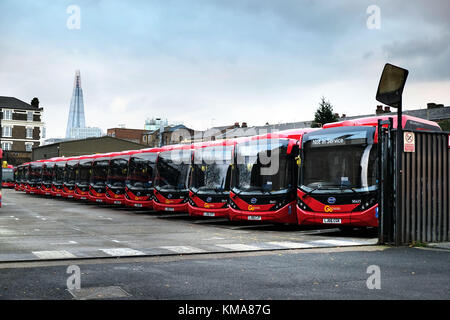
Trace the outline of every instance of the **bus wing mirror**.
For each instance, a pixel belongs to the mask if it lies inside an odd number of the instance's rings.
[[[397,108],[401,106],[402,96],[403,91],[409,71],[405,69],[395,66],[391,64],[386,64],[384,67],[379,84],[376,96],[376,100],[382,103],[392,107]]]

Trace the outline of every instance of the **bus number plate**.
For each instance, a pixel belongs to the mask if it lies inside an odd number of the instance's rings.
[[[114,201],[114,204],[121,204],[121,201]]]
[[[260,221],[261,220],[261,216],[248,216],[248,220],[255,220]]]
[[[104,201],[101,199],[96,199],[96,202],[100,202],[100,203]]]
[[[83,200],[86,200],[86,197],[82,197],[79,199]]]
[[[137,204],[139,203],[135,204],[134,203],[134,207],[138,207],[141,208],[142,206],[142,204]]]
[[[215,215],[215,213],[211,212],[205,212],[204,211],[203,216],[208,217],[214,217]]]
[[[165,211],[174,211],[174,208],[168,207],[167,208],[166,206]]]
[[[327,219],[323,219],[323,223],[326,224],[339,224],[343,223],[341,221],[341,219],[338,219],[328,218]]]

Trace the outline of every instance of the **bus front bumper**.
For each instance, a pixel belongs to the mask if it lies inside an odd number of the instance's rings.
[[[295,206],[295,201],[288,204],[280,209],[275,211],[248,211],[240,210],[229,208],[229,219],[232,221],[261,221],[277,223],[297,224],[297,218]]]
[[[156,211],[175,212],[187,212],[188,210],[188,203],[174,204],[164,204],[154,201],[153,204],[153,209]]]
[[[374,206],[364,211],[358,212],[344,213],[340,213],[336,214],[330,213],[303,211],[298,205],[296,206],[297,212],[298,225],[329,225],[344,226],[367,227],[378,227],[378,209],[377,205]]]
[[[128,207],[143,208],[145,208],[149,209],[153,208],[153,200],[138,201],[125,198],[124,200],[124,204]]]
[[[229,208],[205,208],[195,207],[190,204],[188,204],[188,212],[190,216],[214,217],[229,217]]]

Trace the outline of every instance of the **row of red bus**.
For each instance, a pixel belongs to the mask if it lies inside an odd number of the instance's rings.
[[[371,117],[326,124],[320,129],[297,129],[249,137],[197,143],[186,145],[173,145],[157,148],[42,160],[27,163],[17,167],[15,189],[26,193],[142,208],[151,208],[158,211],[182,211],[194,216],[217,217],[228,217],[231,221],[248,220],[307,225],[335,224],[341,226],[377,227],[378,223],[377,198],[377,121],[389,117]],[[404,115],[402,125],[405,130],[441,130],[437,123]],[[398,126],[394,117],[394,127]]]

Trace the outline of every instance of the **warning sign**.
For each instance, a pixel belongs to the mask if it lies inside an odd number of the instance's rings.
[[[413,132],[404,132],[404,152],[415,152],[415,136]]]

